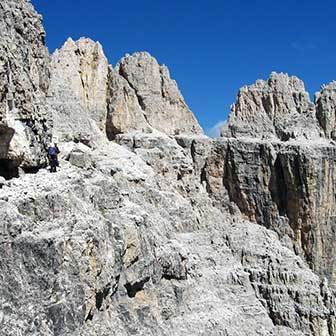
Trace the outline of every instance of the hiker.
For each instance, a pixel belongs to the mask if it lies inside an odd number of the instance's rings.
[[[50,171],[51,173],[56,172],[56,167],[59,166],[58,159],[57,155],[61,152],[60,151],[56,143],[49,145],[47,152],[49,153],[47,154],[50,166]]]

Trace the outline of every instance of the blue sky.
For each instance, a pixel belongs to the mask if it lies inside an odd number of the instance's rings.
[[[254,82],[259,78],[268,78],[270,71],[280,71],[295,75],[303,79],[309,92],[313,95],[323,83],[327,83],[336,78],[336,3],[330,0],[321,1],[301,0],[209,0],[205,1],[189,0],[172,0],[168,1],[140,0],[117,1],[111,0],[32,0],[37,10],[43,15],[47,36],[47,44],[51,52],[62,45],[66,38],[70,36],[75,39],[84,36],[100,41],[110,62],[114,65],[126,53],[145,50],[150,52],[161,63],[168,65],[172,76],[177,82],[187,102],[206,131],[210,129],[218,122],[225,119],[240,87]]]

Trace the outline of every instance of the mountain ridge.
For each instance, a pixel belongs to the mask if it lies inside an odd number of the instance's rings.
[[[1,37],[0,54],[5,60],[0,68],[0,140],[0,271],[0,315],[1,335],[172,335],[253,335],[336,336],[335,301],[335,192],[335,144],[332,137],[335,116],[333,84],[324,88],[317,100],[318,112],[308,99],[301,82],[282,74],[273,74],[268,82],[259,80],[255,86],[242,89],[229,122],[220,139],[211,139],[204,134],[167,69],[147,53],[138,53],[124,57],[116,67],[110,66],[100,45],[88,39],[70,40],[51,57],[46,53],[41,19],[26,0],[4,0],[0,6],[0,22],[6,38]],[[51,174],[47,169],[45,146],[57,139],[61,151],[59,172]],[[18,40],[16,58],[8,62],[12,42]],[[21,78],[18,69],[30,69]],[[30,57],[21,57],[26,51]]]

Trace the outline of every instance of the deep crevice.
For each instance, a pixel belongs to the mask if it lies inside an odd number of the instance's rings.
[[[117,275],[115,279],[116,281],[116,283],[114,285],[112,289],[112,293],[111,293],[110,297],[112,297],[117,293],[119,285],[120,277],[120,275]]]
[[[183,280],[187,280],[187,275],[184,275],[178,276],[174,274],[163,273],[161,278],[164,279],[171,281],[172,280],[182,281]]]
[[[206,163],[202,168],[201,170],[200,179],[201,184],[205,183],[206,189],[206,191],[210,194],[211,194],[211,190],[210,185],[208,181],[206,169]]]
[[[277,205],[279,213],[282,217],[287,215],[287,204],[288,196],[287,185],[285,180],[285,176],[282,165],[280,157],[278,156],[274,164],[272,175],[270,181],[270,188],[269,188],[271,192],[272,198]]]
[[[23,167],[23,171],[27,174],[37,174],[39,171],[40,167]]]
[[[9,159],[0,159],[0,176],[4,177],[7,180],[9,180],[16,177],[19,177],[19,172],[18,167],[14,161]]]
[[[86,318],[85,317],[85,322],[90,321],[94,320],[93,319],[93,317],[94,313],[93,315],[92,310],[90,310],[90,311]]]
[[[111,287],[110,285],[106,285],[101,291],[97,292],[96,293],[96,306],[97,310],[100,310],[103,304],[104,300],[105,299],[106,299],[110,292]]]
[[[245,210],[249,208],[246,204],[246,200],[242,199],[241,185],[238,176],[235,158],[234,155],[234,150],[232,150],[230,144],[227,144],[226,153],[224,161],[224,170],[223,177],[222,181],[223,185],[228,192],[230,201],[235,203],[244,214],[248,215]]]
[[[196,150],[195,145],[196,143],[194,139],[191,143],[190,148],[191,155],[194,165],[196,161]]]
[[[150,277],[148,276],[143,279],[135,282],[133,283],[127,283],[123,286],[125,287],[127,291],[127,295],[131,298],[134,298],[137,293],[142,290],[143,290],[144,286],[150,279]]]
[[[127,268],[128,268],[135,264],[139,261],[139,256],[137,256],[132,260]]]

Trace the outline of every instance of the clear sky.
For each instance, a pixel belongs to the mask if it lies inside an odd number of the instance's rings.
[[[287,72],[303,79],[309,92],[313,95],[323,83],[327,83],[336,78],[336,2],[329,0],[320,1],[302,0],[172,0],[130,0],[126,1],[104,0],[32,0],[37,10],[43,15],[47,36],[47,44],[51,52],[58,47],[70,36],[75,39],[84,36],[100,41],[110,62],[114,65],[126,53],[147,50],[162,63],[168,65],[172,76],[177,82],[187,102],[207,133],[218,122],[225,119],[240,87],[254,82],[259,78],[266,79],[271,71]]]

